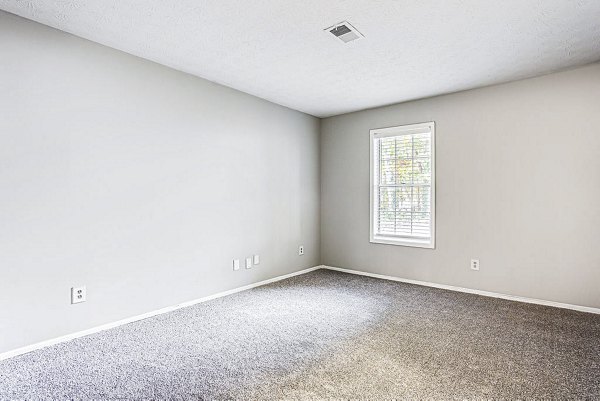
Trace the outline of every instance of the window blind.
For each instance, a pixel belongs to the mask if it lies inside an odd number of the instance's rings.
[[[432,206],[433,202],[432,195],[433,178],[432,171],[432,132],[427,126],[423,129],[400,131],[396,134],[373,135],[374,181],[372,199],[375,203],[374,218],[374,226],[375,236],[406,238],[428,242],[432,237]]]

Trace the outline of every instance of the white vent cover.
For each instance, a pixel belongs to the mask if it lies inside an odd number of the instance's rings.
[[[325,29],[324,31],[332,35],[345,43],[347,43],[364,37],[360,32],[347,21],[343,21],[339,23]]]

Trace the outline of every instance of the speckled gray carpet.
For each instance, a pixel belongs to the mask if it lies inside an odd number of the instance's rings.
[[[0,362],[0,399],[320,399],[324,398],[353,399],[600,399],[600,316],[484,297],[322,270],[127,325]]]

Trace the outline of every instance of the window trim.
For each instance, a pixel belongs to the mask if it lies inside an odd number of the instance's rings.
[[[435,122],[429,122],[374,129],[370,130],[370,145],[369,149],[370,153],[370,243],[405,246],[422,248],[435,249],[435,210],[436,204],[435,189],[436,185],[435,174]],[[414,134],[422,132],[431,132],[431,223],[430,221],[431,237],[426,240],[419,240],[418,238],[393,236],[389,235],[375,235],[375,230],[377,207],[375,200],[375,187],[377,179],[374,175],[376,170],[375,166],[374,147],[375,139],[394,136]]]

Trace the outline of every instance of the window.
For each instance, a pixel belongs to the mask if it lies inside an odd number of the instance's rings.
[[[377,243],[430,248],[434,248],[435,230],[435,177],[434,122],[371,130],[371,160],[370,242]]]

